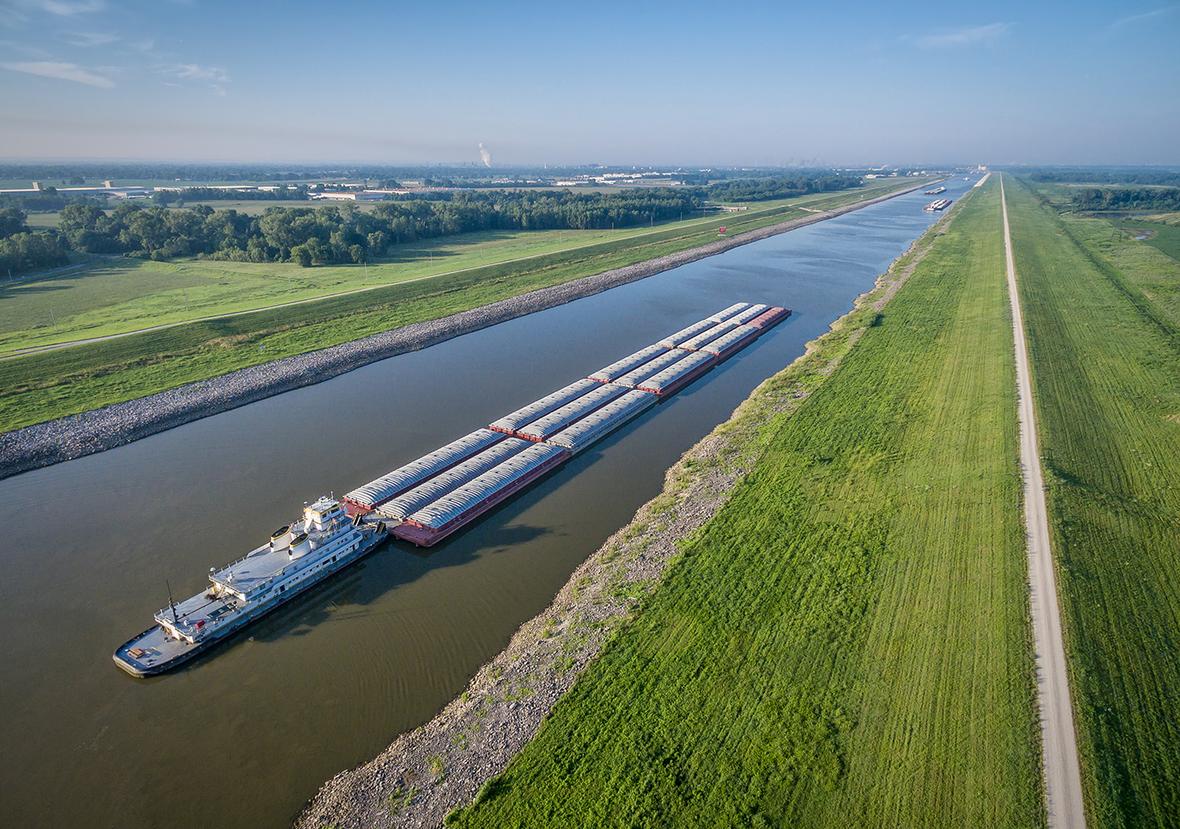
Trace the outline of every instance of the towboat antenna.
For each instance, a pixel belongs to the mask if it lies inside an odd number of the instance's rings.
[[[169,600],[169,605],[172,612],[174,623],[178,623],[177,613],[175,605],[168,580],[166,578],[166,584]]]

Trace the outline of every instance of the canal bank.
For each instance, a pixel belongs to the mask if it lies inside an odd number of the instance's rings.
[[[667,473],[663,490],[580,566],[547,608],[516,631],[507,647],[479,670],[465,691],[428,723],[398,738],[373,761],[330,779],[297,819],[297,829],[439,826],[450,811],[476,799],[490,779],[503,772],[561,698],[621,625],[626,623],[675,560],[681,544],[716,514],[735,485],[757,461],[763,426],[773,417],[792,412],[830,376],[925,256],[937,236],[946,231],[956,211],[951,211],[909,248],[826,334],[808,343],[804,355],[757,387],[729,418],[691,448]]]
[[[199,419],[275,395],[323,381],[383,359],[434,345],[502,322],[586,297],[745,245],[914,192],[927,182],[902,190],[729,237],[699,247],[527,293],[456,314],[387,331],[328,348],[245,368],[222,376],[182,386],[164,392],[0,434],[0,479],[38,468],[100,452]]]
[[[938,218],[922,211],[922,194],[911,194],[355,370],[344,375],[180,426],[118,448],[0,480],[0,495],[9,508],[0,597],[0,626],[38,634],[0,637],[0,659],[23,667],[0,682],[0,726],[16,750],[0,756],[0,784],[10,821],[30,825],[286,827],[327,779],[378,756],[396,736],[426,723],[466,688],[474,674],[505,647],[519,627],[549,605],[577,568],[663,488],[666,470],[746,399],[760,383],[792,362]],[[206,658],[165,677],[135,681],[110,664],[110,650],[139,630],[172,590],[188,595],[202,588],[209,566],[233,559],[260,543],[321,493],[343,493],[500,416],[739,299],[793,307],[792,317],[658,408],[628,423],[537,485],[427,553],[395,542],[278,612]]]

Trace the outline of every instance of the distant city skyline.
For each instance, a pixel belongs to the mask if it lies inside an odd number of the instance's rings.
[[[530,164],[836,165],[949,163],[1180,164],[1180,4],[1159,2],[945,5],[838,3],[796,11],[783,4],[599,4],[566,8],[531,2],[506,7],[471,3],[381,5],[73,0],[0,0],[0,158],[383,164],[463,163]]]

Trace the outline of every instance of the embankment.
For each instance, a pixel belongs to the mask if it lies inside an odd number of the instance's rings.
[[[760,386],[727,421],[687,452],[667,474],[665,489],[575,571],[549,608],[520,628],[503,651],[478,671],[465,692],[428,723],[399,737],[372,762],[329,780],[296,821],[301,829],[328,827],[437,827],[452,809],[471,802],[530,740],[554,706],[653,589],[679,554],[680,544],[710,520],[726,502],[734,486],[757,462],[763,447],[763,427],[776,414],[793,411],[829,377],[920,262],[957,212],[957,207],[919,239],[827,333],[811,343],[803,356]]]
[[[290,390],[320,382],[375,361],[425,347],[505,321],[591,295],[747,244],[875,204],[926,186],[927,181],[910,188],[726,238],[699,247],[552,286],[451,315],[386,331],[347,343],[242,369],[222,376],[182,386],[164,392],[0,434],[0,478],[113,448],[206,416],[212,415]]]

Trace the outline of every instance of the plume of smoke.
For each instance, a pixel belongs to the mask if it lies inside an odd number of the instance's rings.
[[[484,166],[490,168],[492,165],[492,157],[490,152],[481,141],[478,146],[480,157]]]

